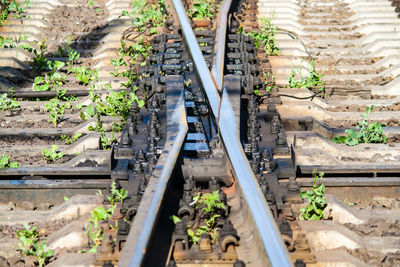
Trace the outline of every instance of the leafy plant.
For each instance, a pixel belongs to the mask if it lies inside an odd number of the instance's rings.
[[[366,112],[362,115],[362,119],[358,121],[358,125],[355,127],[360,130],[358,132],[353,129],[346,129],[345,132],[349,135],[345,136],[338,136],[333,138],[332,141],[335,143],[344,143],[348,145],[348,146],[352,146],[356,145],[360,143],[387,143],[387,137],[383,133],[383,128],[385,125],[378,122],[369,123],[367,118],[371,111],[373,110],[374,106],[373,106],[367,107]]]
[[[300,68],[297,72],[296,70],[292,68],[291,73],[289,77],[289,87],[292,88],[302,88],[311,90],[314,88],[318,89],[321,92],[325,92],[325,88],[323,79],[324,75],[323,73],[318,73],[315,69],[315,63],[313,60],[310,65],[309,72],[308,76],[304,77],[303,76]],[[298,73],[299,78],[297,81],[296,77]]]
[[[0,3],[0,11],[1,9],[0,18],[0,27],[4,25],[8,18],[9,14],[13,14],[16,18],[22,18],[23,16],[24,11],[24,7],[16,1],[14,0],[11,1],[7,0],[1,0]],[[30,6],[30,1],[26,0],[25,3],[26,6]]]
[[[0,157],[0,169],[11,168],[17,168],[19,167],[19,163],[15,161],[11,161],[9,156],[5,154],[2,154]]]
[[[47,60],[46,63],[50,71],[46,73],[44,77],[40,76],[35,77],[34,82],[32,86],[33,91],[47,91],[49,90],[60,91],[60,87],[61,87],[66,78],[67,77],[59,72],[65,65],[65,63],[60,61],[53,61]]]
[[[87,0],[89,8],[91,8],[96,5],[97,5],[97,2],[92,0],[88,0],[88,2]]]
[[[48,113],[49,111],[49,116],[50,120],[49,121],[53,123],[55,127],[61,121],[65,112],[66,107],[67,109],[71,107],[71,105],[69,102],[65,103],[61,103],[61,102],[58,98],[54,98],[45,104],[45,108]]]
[[[270,18],[263,17],[262,19],[261,17],[260,30],[258,31],[253,31],[248,34],[249,35],[253,37],[255,46],[258,50],[262,46],[267,54],[268,55],[272,55],[276,56],[279,55],[280,51],[279,47],[277,47],[275,37],[276,32],[278,28],[278,27],[273,25],[272,22],[272,17]]]
[[[36,259],[39,266],[44,266],[46,259],[53,256],[53,250],[47,248],[46,244],[47,240],[39,240],[39,234],[35,226],[31,228],[28,224],[24,224],[25,230],[19,230],[16,235],[20,242],[18,245],[22,254],[26,256],[33,255]]]
[[[97,249],[104,237],[103,233],[103,229],[101,228],[99,224],[100,222],[108,220],[108,219],[112,214],[112,210],[110,209],[106,209],[102,206],[98,206],[91,212],[91,216],[89,219],[89,223],[85,225],[85,230],[93,243],[92,245],[91,243],[91,248],[88,252],[95,253],[96,253]]]
[[[98,76],[98,70],[96,70],[92,71],[86,68],[86,66],[81,66],[83,67],[75,67],[69,68],[69,71],[75,73],[76,79],[86,85],[89,84],[90,81],[97,78]]]
[[[215,7],[214,9],[215,4],[213,0],[200,0],[193,3],[193,9],[188,10],[188,13],[190,18],[194,18],[200,20],[207,18],[211,18],[210,19],[214,16],[216,12]]]
[[[118,50],[119,58],[112,59],[111,63],[115,68],[114,72],[110,72],[113,76],[118,77],[125,77],[128,81],[120,84],[124,87],[130,88],[134,82],[136,80],[141,77],[136,73],[135,66],[140,58],[142,60],[139,64],[142,66],[144,66],[149,55],[151,47],[150,43],[145,41],[141,36],[135,43],[131,45],[127,45],[123,39],[120,40],[121,46]],[[119,66],[130,66],[127,69],[121,72],[118,69]]]
[[[70,66],[74,65],[79,59],[80,57],[80,53],[74,50],[68,45],[67,46],[67,51],[68,59],[68,63],[66,63]]]
[[[57,152],[58,145],[52,145],[50,150],[46,149],[44,149],[42,150],[42,154],[46,160],[54,162],[57,160],[63,157],[64,153],[62,152]]]
[[[105,132],[103,128],[101,128],[99,132],[100,132],[100,138],[101,146],[103,150],[111,149],[111,144],[117,141],[117,139],[115,137],[114,133],[111,134],[110,138],[107,138],[105,134]]]
[[[71,144],[78,140],[82,135],[81,133],[78,133],[72,136],[64,135],[62,135],[60,136],[61,140],[67,145]]]
[[[206,233],[210,235],[214,242],[218,237],[218,231],[216,223],[217,218],[219,218],[226,208],[225,204],[220,201],[219,195],[219,191],[217,190],[211,193],[202,194],[200,193],[196,194],[193,198],[193,203],[194,207],[197,212],[201,211],[199,214],[200,218],[200,222],[192,227],[188,227],[187,231],[190,241],[194,244],[199,242],[202,233]],[[169,217],[175,224],[180,221],[180,218],[174,215]]]
[[[159,1],[157,5],[148,6],[145,1],[137,0],[132,0],[132,11],[130,12],[124,10],[118,18],[126,16],[132,18],[132,25],[136,31],[141,32],[145,30],[148,25],[151,34],[155,34],[159,33],[153,28],[163,26],[166,20],[166,16],[163,12],[164,8],[164,4],[163,1]]]
[[[39,50],[35,49],[33,49],[34,56],[33,60],[34,64],[34,68],[38,71],[41,71],[45,69],[47,65],[47,61],[48,61],[45,55],[47,52],[47,40],[45,39],[43,39],[39,46]]]
[[[305,208],[300,208],[299,220],[319,220],[323,218],[323,210],[327,207],[327,202],[324,196],[325,186],[323,183],[317,184],[319,180],[323,179],[324,173],[320,171],[317,176],[317,171],[318,170],[314,169],[312,174],[314,179],[313,180],[312,190],[301,192],[299,193],[301,198],[306,199],[310,202]]]
[[[128,191],[123,188],[119,189],[118,190],[115,181],[113,181],[111,185],[111,191],[110,189],[111,195],[111,196],[106,197],[113,207],[114,206],[118,203],[120,203],[122,204],[125,199],[126,199],[128,195]]]
[[[12,110],[16,109],[16,108],[20,107],[19,103],[18,102],[8,98],[8,97],[7,93],[2,93],[0,97],[0,110],[4,110],[3,111],[11,109]]]

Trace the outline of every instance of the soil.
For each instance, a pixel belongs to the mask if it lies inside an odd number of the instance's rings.
[[[44,238],[60,229],[66,225],[72,222],[74,220],[68,219],[60,219],[62,220],[58,220],[49,222],[38,222],[30,223],[28,224],[32,227],[36,227],[40,238]],[[21,224],[11,224],[7,225],[0,225],[0,238],[15,238],[17,231],[25,229],[25,227]]]
[[[38,155],[30,155],[25,153],[25,154],[14,152],[16,153],[10,153],[10,156],[12,161],[16,161],[18,162],[20,166],[31,166],[44,165],[48,165],[50,166],[56,164],[60,164],[68,162],[70,160],[76,156],[76,155],[65,154],[63,157],[57,160],[53,163],[46,160],[42,154]],[[46,148],[49,149],[51,148]]]
[[[331,107],[327,109],[328,111],[337,112],[365,112],[367,108],[367,106],[366,105],[362,105],[352,104],[354,105],[350,105],[335,107],[333,108]],[[374,106],[374,111],[400,111],[400,103],[398,103],[388,106]]]
[[[395,266],[399,266],[400,262],[400,253],[393,253],[381,254],[376,252],[370,251],[364,248],[359,248],[354,250],[346,249],[348,248],[343,248],[343,250],[346,250],[349,254],[354,256],[358,258],[366,263],[374,266],[389,267]]]
[[[376,220],[359,225],[349,224],[344,224],[344,226],[362,236],[376,236],[380,237],[387,236],[400,236],[400,228],[399,221],[397,221],[393,224],[387,222],[386,223],[384,219],[378,218]]]
[[[81,124],[82,122],[83,121],[77,122],[79,121],[69,121],[65,120],[59,123],[58,123],[56,127],[52,122],[48,122],[47,120],[35,121],[26,121],[22,122],[16,121],[1,120],[0,118],[0,127],[5,128],[72,128],[77,126]]]
[[[352,121],[348,121],[346,120],[342,121],[331,119],[327,120],[325,120],[324,123],[333,128],[355,128],[357,125],[357,120]],[[379,121],[387,126],[394,127],[398,127],[400,124],[399,120],[394,119],[390,119],[387,121],[383,119],[383,120]]]
[[[335,56],[331,56],[327,57],[323,57],[317,58],[315,62],[316,62],[317,65],[325,66],[329,66],[334,65],[334,66],[347,65],[370,65],[374,64],[380,60],[384,58],[382,57],[369,57],[363,58],[365,57],[355,58],[346,58]]]
[[[91,8],[88,6],[88,2],[85,0],[77,0],[72,3],[69,1],[62,1],[67,5],[63,6],[59,6],[52,10],[51,14],[48,15],[47,20],[50,27],[43,28],[45,32],[41,39],[46,38],[49,42],[49,51],[55,51],[60,46],[64,46],[64,42],[67,40],[73,42],[72,47],[79,46],[79,49],[89,49],[94,48],[100,42],[98,42],[104,35],[100,34],[101,30],[108,24],[104,21],[108,14],[107,9],[105,9],[105,0],[96,0],[97,5]],[[96,13],[96,7],[100,9]]]
[[[64,141],[62,141],[60,136],[26,136],[18,135],[16,136],[0,136],[0,146],[5,146],[26,145],[50,145],[54,144],[59,145],[65,145]],[[81,138],[85,135],[83,135],[79,138]]]

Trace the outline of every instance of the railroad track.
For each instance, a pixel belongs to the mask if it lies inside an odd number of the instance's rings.
[[[196,19],[196,2],[173,0],[144,3],[125,1],[33,2],[21,12],[10,9],[9,21],[0,28],[4,43],[0,51],[4,67],[0,75],[5,101],[18,101],[19,106],[4,108],[1,114],[0,150],[21,166],[1,168],[0,198],[2,219],[0,232],[4,247],[0,249],[0,262],[6,266],[34,266],[38,247],[22,256],[15,235],[36,226],[38,240],[46,240],[52,254],[43,259],[50,266],[241,266],[301,266],[317,264],[377,265],[392,266],[398,264],[398,200],[397,108],[397,15],[393,6],[397,2],[327,1],[233,1],[212,2],[211,9],[215,17]],[[383,130],[389,144],[362,144],[354,146],[333,143],[332,138],[343,135],[346,129],[355,126],[367,107],[376,106],[367,119],[388,124]],[[327,202],[322,221],[301,221],[299,211],[308,204],[300,198],[299,193],[313,186],[314,170],[323,171]],[[264,16],[273,25],[279,53],[258,49],[250,33],[264,28]],[[303,89],[295,79],[310,72],[318,74],[324,71],[323,83]]]

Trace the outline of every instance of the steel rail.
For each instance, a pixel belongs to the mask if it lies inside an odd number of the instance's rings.
[[[242,190],[251,212],[256,226],[268,257],[272,266],[292,266],[288,252],[284,244],[279,231],[259,186],[249,164],[237,135],[233,134],[237,132],[235,117],[226,91],[224,90],[222,102],[216,85],[207,66],[185,12],[181,0],[173,0],[173,5],[178,16],[183,33],[191,55],[205,91],[214,116],[219,123],[220,136],[224,144],[229,157],[238,182]],[[219,24],[218,27],[226,27],[226,25]]]
[[[223,87],[224,68],[225,50],[226,36],[227,26],[220,26],[222,27],[217,27],[216,32],[214,51],[214,55],[212,67],[211,72],[213,76],[216,83],[216,86],[219,92],[221,92]],[[217,15],[217,22],[216,20],[217,25],[227,25],[228,14],[232,1],[233,0],[224,0]]]
[[[189,22],[185,11],[182,2],[179,0],[172,0],[173,6],[177,14],[187,45],[188,46],[196,69],[201,81],[203,87],[207,95],[209,100],[209,104],[216,119],[218,118],[218,112],[220,104],[220,98],[217,90],[215,81],[210,72],[208,68],[195,35]]]
[[[153,173],[142,199],[129,234],[127,242],[124,247],[118,266],[142,266],[147,247],[157,219],[165,193],[167,189],[167,185],[174,169],[188,130],[184,98],[183,85],[183,80],[181,77],[179,95],[175,91],[169,96],[167,81],[166,80],[167,102],[167,142],[164,147]],[[175,83],[177,76],[173,76],[171,83]]]

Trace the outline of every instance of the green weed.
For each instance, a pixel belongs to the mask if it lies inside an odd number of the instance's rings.
[[[215,6],[215,4],[213,0],[198,0],[193,3],[193,9],[188,10],[189,17],[193,19],[194,18],[195,19],[202,20],[206,18],[212,19],[216,13]]]
[[[11,168],[17,168],[19,167],[19,163],[15,161],[11,161],[9,156],[6,154],[2,154],[0,157],[0,169]]]
[[[39,234],[35,226],[31,228],[28,224],[24,224],[25,230],[19,230],[16,235],[20,241],[18,245],[21,253],[25,256],[33,255],[36,259],[37,262],[40,267],[45,265],[47,259],[53,256],[53,250],[47,248],[46,244],[47,240],[39,240]]]
[[[272,15],[270,19],[265,17],[261,18],[261,22],[259,27],[259,31],[253,31],[248,34],[249,35],[253,37],[255,46],[258,50],[262,46],[267,54],[267,55],[271,55],[275,56],[279,55],[280,51],[279,47],[277,47],[275,37],[276,32],[278,28],[278,27],[273,25],[272,22]]]
[[[309,72],[308,76],[304,77],[303,76],[301,72],[301,69],[297,71],[296,70],[292,68],[291,73],[289,77],[289,87],[292,88],[302,88],[311,90],[315,88],[319,90],[321,92],[325,92],[325,88],[323,79],[324,75],[323,73],[318,73],[315,69],[315,63],[313,60],[310,65]],[[299,76],[299,79],[296,79],[296,76]]]
[[[219,190],[216,190],[215,192],[203,194],[199,193],[193,197],[194,207],[197,213],[201,209],[200,216],[200,222],[192,227],[188,227],[187,232],[190,240],[193,245],[199,242],[202,233],[206,233],[209,234],[214,242],[218,239],[218,231],[216,221],[226,209],[225,204],[220,201],[219,194]],[[174,215],[169,217],[175,224],[180,221],[180,218]]]
[[[45,108],[48,113],[49,111],[49,116],[50,120],[48,121],[52,122],[55,126],[59,125],[57,124],[62,121],[65,111],[65,109],[69,109],[71,106],[70,102],[62,103],[58,98],[54,98],[45,104]]]
[[[62,135],[60,136],[61,140],[67,145],[71,144],[78,140],[82,135],[81,133],[78,133],[72,136],[64,135]]]
[[[324,197],[325,185],[321,182],[318,186],[317,182],[323,178],[324,172],[319,172],[318,176],[316,169],[314,169],[312,174],[314,179],[313,178],[313,182],[312,189],[308,191],[300,192],[300,197],[303,199],[307,199],[310,203],[304,208],[300,208],[299,220],[319,220],[323,218],[323,210],[327,207],[327,202]]]
[[[366,112],[362,115],[362,119],[358,121],[358,125],[355,127],[360,130],[358,132],[352,129],[346,129],[347,136],[338,136],[333,138],[332,141],[335,143],[344,143],[349,146],[353,146],[362,143],[387,143],[387,137],[383,133],[383,128],[385,125],[378,122],[369,123],[367,118],[371,111],[373,110],[374,106],[373,106],[367,107]]]
[[[0,97],[0,110],[6,111],[4,110],[13,110],[20,107],[19,103],[18,102],[13,100],[9,98],[8,97],[7,93],[2,93]]]
[[[62,152],[57,152],[58,145],[52,145],[50,150],[46,149],[44,149],[42,150],[42,154],[46,160],[47,159],[49,161],[54,162],[59,159],[63,157],[64,153]]]

